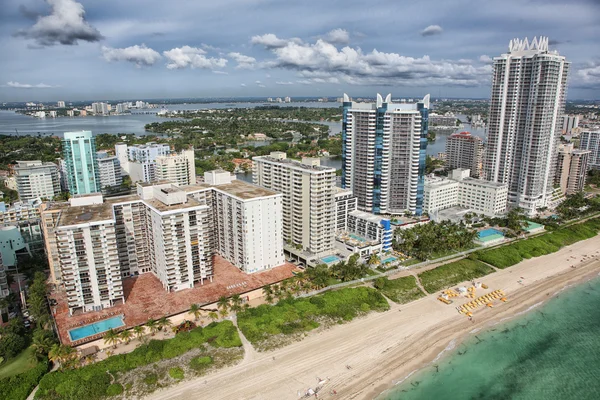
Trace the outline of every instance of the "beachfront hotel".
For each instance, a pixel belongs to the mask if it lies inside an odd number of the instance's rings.
[[[321,166],[319,159],[311,158],[304,158],[300,161],[287,159],[285,152],[272,152],[269,156],[253,157],[253,183],[283,194],[283,239],[292,245],[301,246],[303,250],[319,256],[329,254],[333,249],[336,228],[335,205],[335,186],[336,172],[335,168]]]
[[[96,193],[101,191],[100,175],[97,158],[95,139],[90,131],[80,131],[78,132],[65,132],[63,140],[63,159],[67,183],[69,191],[72,195]]]
[[[562,129],[562,116],[564,112],[568,74],[570,63],[556,51],[548,50],[548,37],[540,37],[531,41],[516,39],[509,41],[509,52],[494,58],[490,108],[488,120],[488,137],[486,151],[484,157],[484,176],[488,181],[508,184],[508,207],[519,207],[529,214],[535,214],[538,208],[550,206],[552,200],[557,148]]]
[[[366,103],[352,102],[345,93],[343,99],[342,144],[342,188],[351,190],[356,197],[358,210],[378,214],[387,214],[398,215],[407,212],[419,215],[423,212],[423,189],[428,127],[429,94],[422,100],[413,104],[392,102],[390,93],[384,100],[378,93],[376,103]]]
[[[213,273],[213,254],[219,254],[246,273],[262,271],[284,264],[281,230],[281,194],[237,180],[232,180],[229,172],[217,171],[205,173],[205,183],[185,186],[176,186],[169,182],[160,182],[156,184],[138,184],[136,195],[103,199],[101,194],[75,196],[67,203],[48,203],[42,212],[42,223],[53,282],[62,284],[66,292],[70,313],[96,311],[125,302],[122,279],[149,272],[157,277],[166,292],[179,291],[212,281]]]

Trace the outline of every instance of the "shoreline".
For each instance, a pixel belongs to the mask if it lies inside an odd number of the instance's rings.
[[[564,248],[555,253],[524,261],[507,269],[497,271],[478,280],[487,284],[491,290],[503,289],[509,301],[490,309],[486,307],[475,312],[472,323],[464,316],[457,313],[455,306],[469,300],[461,299],[450,305],[440,303],[434,294],[404,305],[392,304],[389,311],[370,314],[347,323],[317,332],[310,332],[303,340],[273,351],[262,353],[254,351],[239,364],[202,377],[193,378],[148,395],[149,399],[176,399],[191,398],[200,390],[207,398],[222,399],[264,399],[268,398],[296,399],[308,389],[318,387],[318,377],[327,377],[327,383],[320,386],[319,399],[374,399],[396,386],[397,382],[429,365],[437,356],[444,357],[448,352],[441,353],[454,341],[455,347],[470,335],[498,323],[517,317],[557,295],[568,286],[580,283],[598,275],[600,271],[600,235]],[[330,394],[334,389],[338,395]]]
[[[566,282],[563,287],[558,286],[554,292],[549,295],[541,294],[535,297],[536,300],[540,298],[540,301],[530,305],[529,302],[523,303],[521,308],[526,308],[513,313],[515,314],[498,319],[502,314],[486,319],[484,326],[476,328],[470,331],[462,331],[456,338],[452,338],[444,348],[432,359],[422,361],[421,365],[404,376],[397,379],[392,379],[390,383],[379,387],[367,392],[365,399],[385,400],[393,392],[395,388],[403,383],[414,375],[420,373],[425,369],[446,358],[452,356],[452,352],[459,346],[474,335],[485,332],[498,325],[512,321],[529,313],[547,304],[549,300],[557,297],[561,293],[572,288],[574,288],[600,276],[600,261],[594,260],[589,264],[597,263],[588,270],[583,275],[571,282]],[[509,313],[513,309],[505,309],[503,313]],[[549,280],[559,278],[559,275],[548,278]],[[362,393],[362,391],[355,393],[357,394]],[[394,377],[399,376],[394,373]],[[349,398],[358,398],[353,396]]]

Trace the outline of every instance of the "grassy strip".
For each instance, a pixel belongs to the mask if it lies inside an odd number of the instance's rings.
[[[19,374],[4,378],[0,380],[0,400],[25,400],[48,370],[49,361],[45,360],[39,363],[33,368]]]
[[[307,298],[289,299],[281,301],[275,305],[263,305],[238,313],[238,326],[249,341],[254,344],[265,342],[277,335],[291,335],[306,332],[316,328],[323,322],[336,322],[349,321],[359,315],[372,311],[383,311],[389,309],[389,305],[383,296],[377,291],[371,288],[360,287],[356,288],[347,288],[318,295]],[[268,343],[264,346],[258,346],[262,348],[269,347]]]
[[[32,358],[33,348],[30,346],[15,357],[6,361],[0,365],[0,380],[8,377],[23,373],[35,367],[38,363]]]
[[[396,303],[403,304],[413,301],[425,296],[425,295],[417,285],[415,277],[413,275],[391,280],[387,278],[378,278],[375,282],[375,287],[384,295]]]
[[[563,247],[596,236],[600,228],[600,219],[592,219],[582,223],[561,228],[551,232],[505,246],[500,247],[475,253],[477,258],[498,268],[505,268],[516,264],[526,259],[554,253]]]
[[[59,371],[48,374],[41,380],[39,389],[36,395],[36,399],[53,399],[94,400],[117,394],[118,388],[110,384],[111,378],[107,371],[114,376],[127,371],[163,360],[174,358],[194,349],[201,347],[206,343],[218,348],[240,347],[242,344],[236,329],[231,321],[225,321],[220,323],[212,323],[204,328],[199,327],[189,332],[183,332],[176,335],[173,339],[163,340],[152,340],[147,344],[140,346],[130,353],[112,356],[105,360],[78,369]]]
[[[433,293],[439,290],[450,287],[461,282],[470,280],[484,276],[494,271],[492,268],[479,261],[468,259],[463,259],[417,274],[425,290],[429,293]]]

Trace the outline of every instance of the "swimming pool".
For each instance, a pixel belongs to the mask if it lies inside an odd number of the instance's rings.
[[[384,264],[390,263],[395,261],[398,259],[395,257],[391,256],[386,258],[381,262]]]
[[[327,264],[330,264],[341,260],[340,259],[338,256],[334,255],[331,255],[321,258],[321,262],[322,261]]]
[[[493,228],[489,228],[484,230],[483,230],[478,233],[478,237],[479,241],[483,242],[487,242],[504,238],[504,233],[501,231]]]
[[[361,242],[365,242],[366,240],[366,239],[357,235],[353,234],[349,234],[349,236],[353,239]]]
[[[111,318],[80,327],[68,331],[71,341],[74,341],[86,338],[112,329],[121,327],[125,325],[122,314]]]

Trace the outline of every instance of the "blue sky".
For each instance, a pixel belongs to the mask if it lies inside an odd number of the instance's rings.
[[[215,1],[195,0],[102,0],[0,0],[0,67],[0,101],[108,99],[126,98],[264,96],[340,96],[344,91],[353,96],[373,96],[377,91],[391,92],[396,96],[422,97],[425,93],[450,97],[488,97],[491,72],[491,58],[507,51],[509,41],[514,38],[549,36],[551,49],[555,49],[572,62],[568,98],[600,98],[600,2],[596,0],[485,0],[431,0],[424,2],[398,0],[344,1],[230,0]]]

